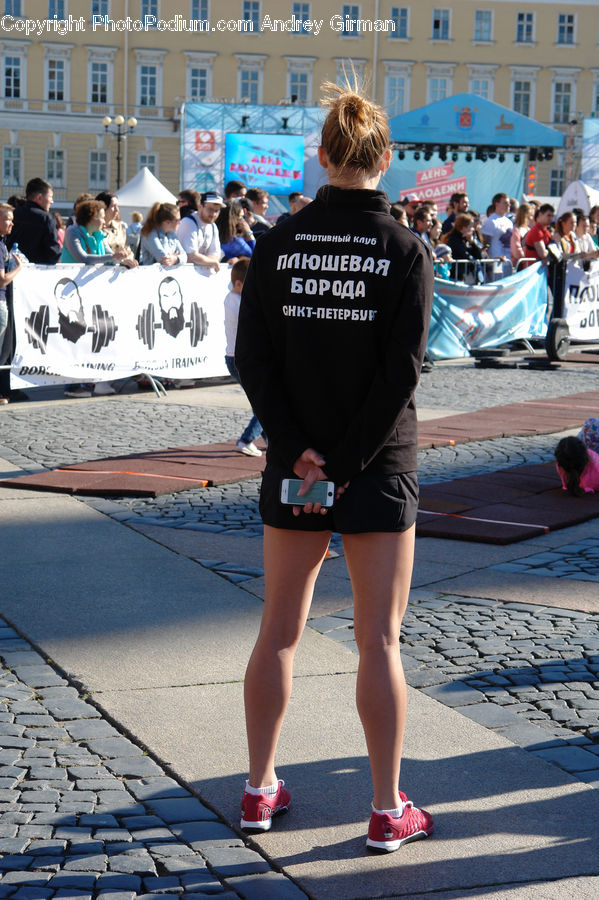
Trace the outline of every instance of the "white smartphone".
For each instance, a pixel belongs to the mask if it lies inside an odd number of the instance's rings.
[[[327,481],[318,481],[314,483],[306,494],[298,497],[298,491],[303,483],[301,479],[282,479],[281,486],[281,503],[288,505],[297,505],[302,506],[308,502],[318,502],[324,507],[330,507],[333,505],[335,496],[335,486],[333,482]]]

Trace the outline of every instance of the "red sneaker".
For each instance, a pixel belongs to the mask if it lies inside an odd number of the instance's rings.
[[[241,803],[241,809],[242,815],[240,824],[242,829],[256,831],[268,831],[272,826],[272,817],[287,811],[290,805],[290,794],[284,787],[284,781],[279,780],[277,793],[273,795],[260,794],[256,795],[244,792]]]
[[[414,807],[412,802],[408,800],[405,794],[399,792],[401,800],[405,803],[403,815],[399,818],[395,818],[386,813],[372,812],[366,845],[370,848],[384,852],[391,852],[397,850],[405,843],[427,837],[433,832],[433,818],[428,812]]]

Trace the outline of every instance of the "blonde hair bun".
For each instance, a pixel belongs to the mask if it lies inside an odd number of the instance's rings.
[[[389,146],[390,134],[387,115],[382,108],[362,95],[357,88],[357,83],[352,87],[348,84],[341,86],[331,82],[325,82],[321,87],[323,95],[321,104],[329,109],[322,131],[321,142],[332,164],[338,169],[350,168],[368,173],[376,171],[382,155]]]

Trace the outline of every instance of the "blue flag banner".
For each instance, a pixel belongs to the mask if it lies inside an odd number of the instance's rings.
[[[428,356],[434,360],[468,357],[471,349],[494,348],[518,339],[542,338],[546,336],[548,299],[547,270],[539,262],[506,278],[485,285],[469,285],[436,278],[433,310],[427,349]]]

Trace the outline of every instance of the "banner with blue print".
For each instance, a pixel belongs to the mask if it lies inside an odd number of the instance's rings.
[[[428,356],[434,360],[457,358],[469,356],[472,349],[494,348],[519,339],[544,338],[547,330],[547,312],[548,292],[546,267],[537,262],[532,266],[506,278],[484,285],[468,285],[436,278],[433,310],[427,349]]]

